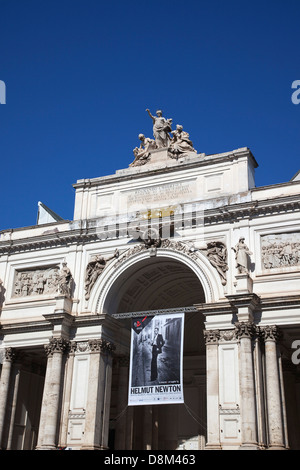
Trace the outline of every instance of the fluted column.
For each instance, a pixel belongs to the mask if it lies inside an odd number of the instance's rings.
[[[107,341],[101,339],[89,340],[90,352],[90,361],[88,394],[86,414],[85,435],[85,442],[81,449],[89,450],[106,449],[108,442],[109,420],[109,413],[111,394],[112,357],[112,353],[115,348],[113,344]]]
[[[241,449],[257,449],[258,447],[256,409],[255,386],[254,370],[252,348],[252,340],[256,332],[256,329],[254,323],[249,321],[250,322],[240,322],[235,324],[236,329],[235,331],[236,335],[240,342],[240,388],[241,410],[241,438],[242,440]]]
[[[48,357],[47,368],[44,390],[42,416],[43,422],[40,421],[40,425],[42,434],[41,438],[42,442],[38,444],[37,448],[44,450],[55,450],[57,447],[56,439],[57,435],[58,415],[59,411],[61,383],[63,354],[70,343],[62,338],[52,338],[47,346],[45,346],[45,350]]]
[[[219,330],[205,330],[204,335],[206,342],[206,363],[207,385],[207,441],[206,448],[212,450],[217,449],[221,449],[220,440],[219,404],[219,377],[218,354],[218,342],[220,335]]]
[[[269,449],[281,450],[285,448],[284,437],[284,429],[283,425],[282,412],[281,389],[279,375],[279,369],[277,351],[277,341],[280,336],[280,332],[277,326],[268,326],[261,328],[261,330],[265,343],[266,380],[267,411],[268,421]]]
[[[5,417],[7,401],[8,394],[11,374],[12,364],[15,357],[15,352],[13,348],[5,348],[5,357],[3,362],[0,383],[0,449],[1,445],[4,427],[5,421]]]

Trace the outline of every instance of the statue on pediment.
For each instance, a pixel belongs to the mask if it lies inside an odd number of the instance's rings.
[[[193,144],[189,137],[189,134],[183,130],[183,125],[176,125],[176,130],[171,132],[172,136],[172,139],[170,143],[169,149],[169,153],[172,158],[177,158],[181,156],[185,156],[191,153],[197,153],[193,146]]]
[[[149,109],[146,109],[149,115],[153,122],[153,134],[157,148],[164,148],[169,147],[171,139],[169,134],[172,130],[171,126],[172,124],[172,119],[167,119],[162,116],[162,110],[156,110],[156,116],[152,115]]]
[[[128,166],[140,166],[145,164],[149,161],[150,157],[151,151],[152,150],[157,148],[156,145],[155,141],[153,139],[147,138],[143,134],[139,134],[139,138],[141,142],[139,147],[135,147],[133,151],[135,158],[135,160]]]

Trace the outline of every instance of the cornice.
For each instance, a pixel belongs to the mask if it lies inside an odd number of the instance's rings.
[[[148,167],[141,171],[130,170],[130,168],[124,169],[125,173],[117,173],[97,178],[79,180],[72,186],[76,189],[84,189],[98,186],[102,186],[114,183],[116,184],[121,182],[134,180],[142,178],[147,178],[156,175],[181,171],[189,169],[197,168],[219,164],[225,162],[231,162],[244,157],[250,158],[254,167],[258,167],[258,164],[250,150],[246,148],[237,149],[232,151],[219,154],[207,155],[203,154],[199,154],[191,159],[186,159],[184,162],[174,165],[174,161],[170,160],[170,164],[166,166],[152,168]]]
[[[21,252],[49,249],[76,244],[80,244],[91,243],[97,241],[107,241],[117,237],[108,238],[108,233],[103,229],[103,239],[101,236],[102,232],[98,225],[102,218],[68,222],[70,229],[64,231],[30,236],[26,238],[19,238],[0,241],[0,256]],[[278,215],[300,211],[300,194],[294,194],[289,196],[275,197],[270,199],[258,200],[233,204],[229,204],[204,210],[204,224],[209,225],[216,224],[233,223],[241,220]],[[140,221],[137,218],[136,222],[146,223],[144,220]],[[24,228],[24,230],[30,230],[30,228]]]

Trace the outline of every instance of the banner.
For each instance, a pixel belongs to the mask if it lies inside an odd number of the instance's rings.
[[[129,382],[129,390],[128,405],[142,405],[179,403],[183,403],[183,348],[184,326],[184,313],[171,313],[163,315],[147,316],[132,319]]]

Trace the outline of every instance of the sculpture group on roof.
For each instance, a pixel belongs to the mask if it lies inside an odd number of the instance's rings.
[[[135,147],[133,151],[135,159],[129,166],[140,166],[149,162],[152,150],[167,148],[169,157],[175,159],[197,153],[193,146],[193,144],[189,137],[188,133],[183,130],[183,125],[176,125],[176,130],[172,131],[172,119],[167,119],[163,117],[161,109],[156,111],[156,116],[152,115],[149,109],[146,109],[153,123],[153,133],[154,139],[149,138],[144,136],[144,134],[139,134],[139,138],[141,142],[139,147]]]

